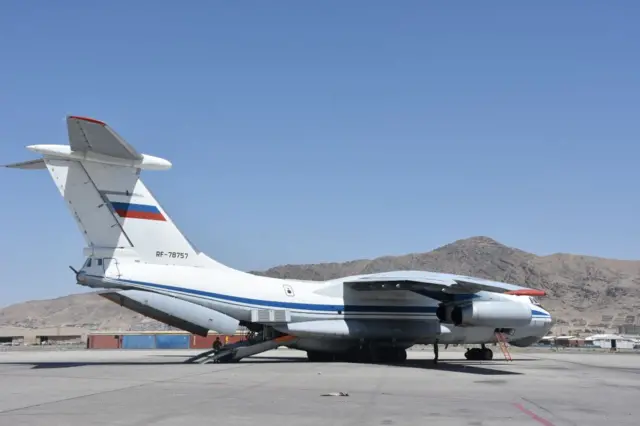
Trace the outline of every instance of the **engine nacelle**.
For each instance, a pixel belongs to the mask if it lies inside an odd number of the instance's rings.
[[[315,320],[278,325],[274,325],[275,330],[298,337],[313,337],[363,339],[415,339],[427,335],[437,335],[440,331],[440,324],[436,321],[395,320],[391,321],[381,320]]]
[[[453,324],[457,326],[478,326],[498,328],[511,328],[525,326],[531,324],[532,314],[531,310],[527,305],[516,302],[506,301],[478,301],[467,305],[457,306],[452,310],[451,316]]]

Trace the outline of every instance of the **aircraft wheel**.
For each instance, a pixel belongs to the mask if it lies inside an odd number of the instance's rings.
[[[307,351],[307,357],[309,362],[321,362],[321,353],[313,351]]]
[[[371,352],[363,361],[364,362],[379,363],[390,364],[401,363],[407,360],[407,354],[405,349],[397,348],[379,348]]]
[[[404,363],[407,359],[407,351],[404,349],[397,348],[396,350],[395,357],[395,361],[398,363]]]
[[[354,363],[359,363],[360,361],[360,352],[357,350],[350,350],[339,357],[341,362]]]
[[[485,349],[483,352],[483,359],[486,360],[492,360],[493,358],[493,351],[490,349]]]
[[[478,348],[470,348],[465,354],[465,358],[468,360],[480,360],[484,359],[484,354],[482,350]]]
[[[352,358],[353,358],[351,354],[352,353],[346,352],[344,353],[336,353],[334,356],[334,361],[339,362],[351,362]]]
[[[335,361],[337,357],[334,354],[330,353],[315,351],[307,351],[307,355],[308,361],[313,362],[330,362]]]
[[[358,363],[371,363],[376,362],[377,358],[375,353],[368,348],[364,348],[360,350],[359,349],[357,355]]]
[[[331,353],[321,352],[320,355],[321,362],[331,362],[335,361],[335,355]]]
[[[387,363],[393,363],[395,360],[395,352],[393,348],[378,348],[373,354],[373,362],[378,363],[386,364]]]

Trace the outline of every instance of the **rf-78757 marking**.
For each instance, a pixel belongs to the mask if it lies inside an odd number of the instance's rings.
[[[172,252],[156,251],[156,257],[160,257],[177,258],[184,259],[188,258],[188,253],[180,252]]]

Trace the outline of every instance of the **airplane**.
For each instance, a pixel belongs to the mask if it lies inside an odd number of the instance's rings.
[[[83,253],[86,259],[79,271],[73,268],[78,285],[110,291],[110,301],[135,299],[176,320],[202,328],[229,330],[240,325],[261,335],[263,340],[252,349],[228,351],[217,362],[234,362],[245,356],[280,346],[306,351],[308,360],[317,362],[334,361],[401,363],[407,360],[407,349],[416,344],[432,344],[437,363],[439,344],[480,344],[483,348],[467,351],[466,359],[493,359],[493,352],[484,345],[503,341],[515,346],[529,346],[544,337],[552,326],[552,317],[538,301],[544,291],[513,284],[466,276],[425,271],[398,271],[357,275],[322,281],[283,279],[254,275],[222,264],[196,248],[178,228],[141,179],[141,171],[166,171],[173,166],[168,160],[139,152],[103,121],[81,116],[66,116],[69,145],[42,144],[26,146],[42,158],[11,164],[4,167],[32,170],[47,169],[86,241]]]

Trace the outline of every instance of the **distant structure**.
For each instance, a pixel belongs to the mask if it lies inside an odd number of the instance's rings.
[[[559,319],[556,323],[551,332],[554,336],[567,335],[577,336],[593,334],[614,334],[640,336],[640,315],[633,315],[626,313],[620,313],[616,315],[602,315],[600,321],[594,322],[589,322],[582,319],[576,319],[569,321]]]
[[[620,326],[619,325],[618,330],[617,329],[618,334],[627,335],[635,335],[633,336],[639,335],[640,337],[640,325],[630,324],[624,324]]]
[[[77,345],[85,343],[89,330],[78,327],[58,327],[34,329],[14,327],[0,328],[0,345],[7,346],[36,345],[47,345],[51,344],[64,345]]]
[[[149,348],[176,345],[194,348],[209,347],[212,343],[215,336],[226,337],[211,331],[207,337],[197,336],[167,325],[148,329],[147,324],[131,326],[126,330],[99,331],[81,327],[24,328],[18,327],[0,327],[0,348],[10,346],[37,346],[41,345],[78,346],[90,348],[128,348],[137,345],[148,346]],[[244,327],[239,327],[235,334],[227,339],[238,339],[233,336],[245,336],[249,331]],[[168,335],[183,336],[181,337],[173,337],[175,343],[169,343],[171,339]]]

